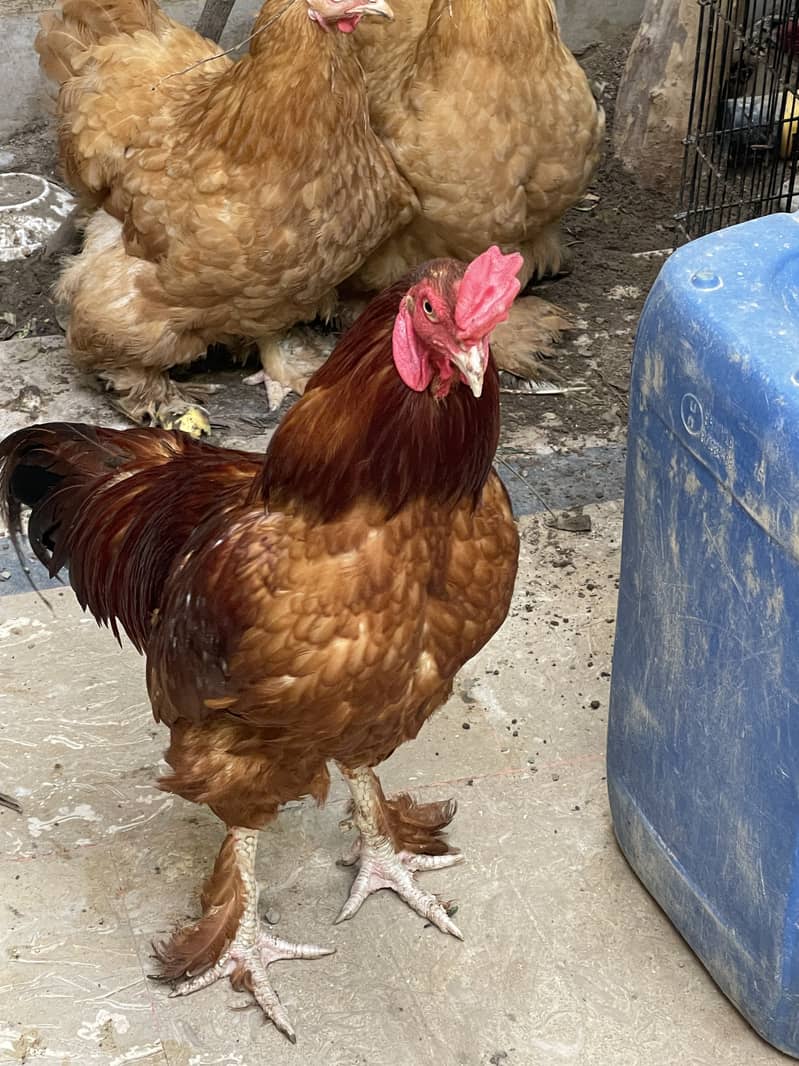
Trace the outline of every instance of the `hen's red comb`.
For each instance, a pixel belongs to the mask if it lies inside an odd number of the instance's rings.
[[[504,255],[497,246],[492,246],[470,263],[461,281],[457,297],[455,312],[455,322],[460,339],[477,339],[487,336],[493,329],[507,318],[511,306],[521,287],[517,275],[523,264],[523,257],[518,253]]]

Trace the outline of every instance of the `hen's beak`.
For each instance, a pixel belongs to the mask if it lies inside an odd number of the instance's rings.
[[[473,394],[478,399],[482,393],[486,361],[485,347],[480,343],[467,349],[453,353],[451,360],[460,371]]]
[[[360,13],[364,15],[368,15],[372,14],[382,16],[390,20],[394,20],[394,13],[387,0],[364,0],[363,3],[351,9],[353,13]]]

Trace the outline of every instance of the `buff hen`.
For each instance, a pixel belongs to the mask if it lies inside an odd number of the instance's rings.
[[[558,223],[566,211],[584,195],[599,160],[604,131],[604,112],[595,100],[585,74],[562,40],[552,0],[404,0],[395,24],[380,36],[367,26],[356,43],[367,77],[372,123],[417,195],[419,207],[410,222],[399,227],[367,260],[355,277],[357,285],[368,291],[382,289],[417,264],[437,255],[469,260],[493,244],[524,255],[521,283],[559,270],[564,259]],[[532,345],[546,351],[565,323],[556,308],[532,297],[518,303],[507,325],[493,338],[497,365],[521,376],[535,376],[542,368],[522,351]]]
[[[387,0],[266,0],[255,24],[249,53],[236,61],[215,56],[217,46],[165,15],[153,0],[63,0],[58,10],[45,14],[36,44],[44,70],[58,85],[59,146],[62,170],[90,213],[82,251],[66,267],[56,293],[69,307],[68,345],[79,367],[99,373],[129,417],[169,426],[182,415],[192,397],[168,377],[167,368],[197,360],[213,341],[239,345],[242,337],[258,340],[265,372],[280,356],[276,339],[288,326],[332,311],[335,288],[410,212],[413,196],[369,124],[365,83],[351,37],[365,13],[393,17]]]

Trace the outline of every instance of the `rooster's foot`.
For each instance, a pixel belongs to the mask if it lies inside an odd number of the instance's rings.
[[[236,938],[213,966],[201,974],[185,981],[169,994],[173,997],[188,995],[205,988],[219,980],[228,977],[236,990],[248,989],[265,1015],[292,1043],[296,1043],[296,1035],[287,1014],[269,980],[267,973],[268,966],[277,961],[300,959],[317,959],[333,953],[332,949],[312,945],[294,944],[260,931],[254,939],[241,935]]]
[[[387,825],[389,810],[397,801],[387,801],[373,772],[367,768],[343,770],[353,799],[352,821],[359,830],[359,837],[341,864],[348,866],[359,862],[359,870],[348,898],[337,919],[337,923],[351,918],[371,894],[386,888],[393,890],[417,913],[443,931],[463,940],[461,932],[450,917],[451,905],[442,902],[434,895],[422,889],[413,875],[418,872],[447,868],[463,862],[463,856],[455,850],[442,854],[419,854],[412,851],[395,849]],[[428,828],[440,828],[447,824],[454,812],[454,804],[413,805],[417,816],[421,815],[421,823],[429,822]]]
[[[359,839],[351,853],[341,861],[341,865],[352,865],[359,860],[359,870],[348,898],[337,918],[336,924],[354,916],[368,897],[381,889],[392,889],[417,913],[442,931],[462,940],[463,936],[449,915],[450,904],[440,901],[437,896],[422,889],[413,875],[417,872],[442,869],[461,863],[464,857],[459,853],[449,853],[442,855],[421,855],[403,851],[395,852],[388,841],[384,840],[376,845],[365,845]]]
[[[273,962],[297,959],[318,959],[333,953],[332,949],[306,944],[294,944],[269,934],[261,927],[258,915],[258,887],[255,875],[256,831],[239,827],[229,828],[210,882],[220,899],[224,899],[225,882],[231,857],[228,845],[232,844],[232,859],[243,901],[242,911],[233,937],[215,962],[200,972],[194,971],[181,960],[180,932],[167,944],[155,945],[156,955],[164,966],[163,977],[168,980],[175,972],[175,965],[183,965],[182,972],[188,976],[172,991],[171,996],[185,996],[205,988],[224,978],[229,978],[236,991],[249,990],[267,1018],[294,1044],[296,1037],[287,1014],[269,980],[267,969]],[[215,884],[213,880],[220,868],[223,872],[223,880]],[[210,915],[215,910],[211,904]]]

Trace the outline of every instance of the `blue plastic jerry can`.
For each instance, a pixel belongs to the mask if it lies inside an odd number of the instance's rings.
[[[680,249],[667,261],[645,304],[636,342],[631,389],[622,562],[608,734],[608,784],[615,832],[628,861],[727,996],[768,1042],[799,1058],[799,215],[780,214],[754,221],[702,238]]]

